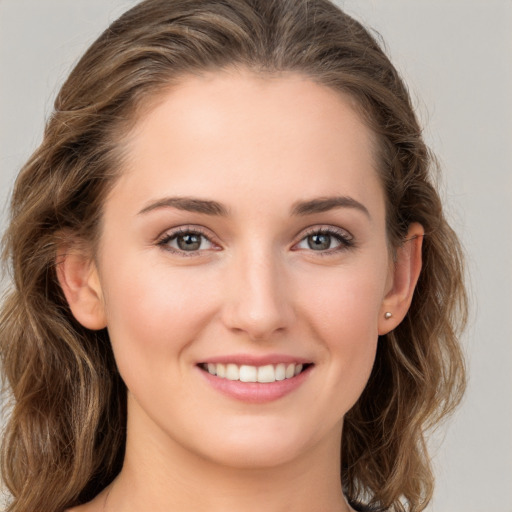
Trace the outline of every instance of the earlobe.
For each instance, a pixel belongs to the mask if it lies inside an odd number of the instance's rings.
[[[411,304],[414,292],[420,273],[422,265],[422,245],[424,233],[423,227],[418,223],[413,223],[410,226],[404,243],[396,250],[396,259],[391,272],[390,287],[382,303],[378,326],[379,335],[384,335],[391,331],[403,320]]]
[[[72,313],[76,320],[85,327],[92,330],[99,330],[105,328],[107,324],[100,281],[96,266],[91,258],[87,257],[79,250],[68,248],[57,253],[56,270],[58,279]]]

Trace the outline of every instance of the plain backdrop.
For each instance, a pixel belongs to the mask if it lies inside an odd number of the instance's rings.
[[[338,0],[339,5],[383,36],[389,54],[408,84],[424,126],[426,139],[440,159],[443,169],[442,191],[449,217],[462,238],[467,251],[472,301],[472,317],[464,342],[470,373],[469,388],[463,404],[452,420],[434,437],[437,489],[429,512],[512,512],[512,142],[512,0]],[[0,0],[0,224],[5,227],[7,198],[18,169],[40,142],[44,123],[58,89],[74,62],[107,25],[135,2],[128,0]]]

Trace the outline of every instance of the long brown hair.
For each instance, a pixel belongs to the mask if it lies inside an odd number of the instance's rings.
[[[424,142],[405,85],[373,36],[366,29],[327,0],[145,0],[113,23],[87,51],[60,90],[41,145],[20,172],[13,194],[10,225],[4,239],[4,259],[12,275],[12,284],[0,310],[0,345],[3,376],[11,398],[2,451],[2,477],[12,496],[9,512],[57,512],[89,500],[116,477],[122,466],[126,424],[126,390],[116,368],[107,331],[90,332],[75,321],[59,286],[55,272],[57,248],[76,240],[93,245],[99,233],[103,201],[123,166],[123,138],[152,99],[185,74],[236,66],[267,74],[291,70],[351,96],[378,141],[379,172],[387,198],[387,228],[391,246],[399,247],[412,221],[424,226],[423,267],[410,310],[401,325],[379,341],[374,369],[362,396],[346,416],[342,444],[342,482],[348,499],[396,511],[423,511],[432,494],[433,478],[424,435],[459,402],[464,386],[464,367],[457,336],[465,321],[466,307],[461,252],[458,239],[446,222],[432,176],[434,162]]]

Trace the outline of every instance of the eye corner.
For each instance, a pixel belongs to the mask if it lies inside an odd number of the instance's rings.
[[[181,226],[167,230],[158,237],[155,242],[155,246],[169,253],[184,257],[199,256],[209,252],[222,250],[221,246],[215,239],[214,235],[200,226]],[[207,248],[202,246],[207,244]],[[188,240],[179,240],[186,239],[188,236]]]
[[[345,229],[339,227],[325,226],[312,226],[304,231],[299,235],[300,239],[291,247],[291,251],[298,251],[302,250],[324,256],[335,255],[353,248],[356,246],[355,239],[353,235]],[[317,237],[317,241],[312,244],[314,237]]]

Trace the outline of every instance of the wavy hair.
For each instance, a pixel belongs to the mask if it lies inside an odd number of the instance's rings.
[[[387,235],[393,248],[402,245],[409,223],[418,222],[424,226],[423,269],[407,317],[394,331],[380,339],[373,371],[363,394],[345,418],[342,446],[342,480],[345,493],[352,503],[362,503],[396,512],[424,510],[432,495],[433,476],[426,446],[426,432],[459,403],[466,380],[458,336],[467,316],[461,251],[458,239],[446,221],[434,182],[435,162],[426,146],[405,86],[376,39],[364,27],[327,0],[145,0],[123,15],[96,40],[75,67],[58,95],[41,144],[19,174],[12,197],[10,223],[4,238],[4,262],[12,276],[12,283],[2,303],[0,313],[0,349],[3,377],[11,398],[1,453],[2,476],[11,496],[8,512],[58,512],[89,500],[113,480],[122,467],[126,434],[126,389],[118,373],[106,330],[95,332],[83,328],[72,316],[56,277],[57,248],[75,241],[93,245],[98,238],[103,203],[123,167],[123,139],[147,106],[174,82],[187,75],[236,66],[262,73],[298,72],[321,84],[350,96],[376,137],[379,171],[387,199]]]

